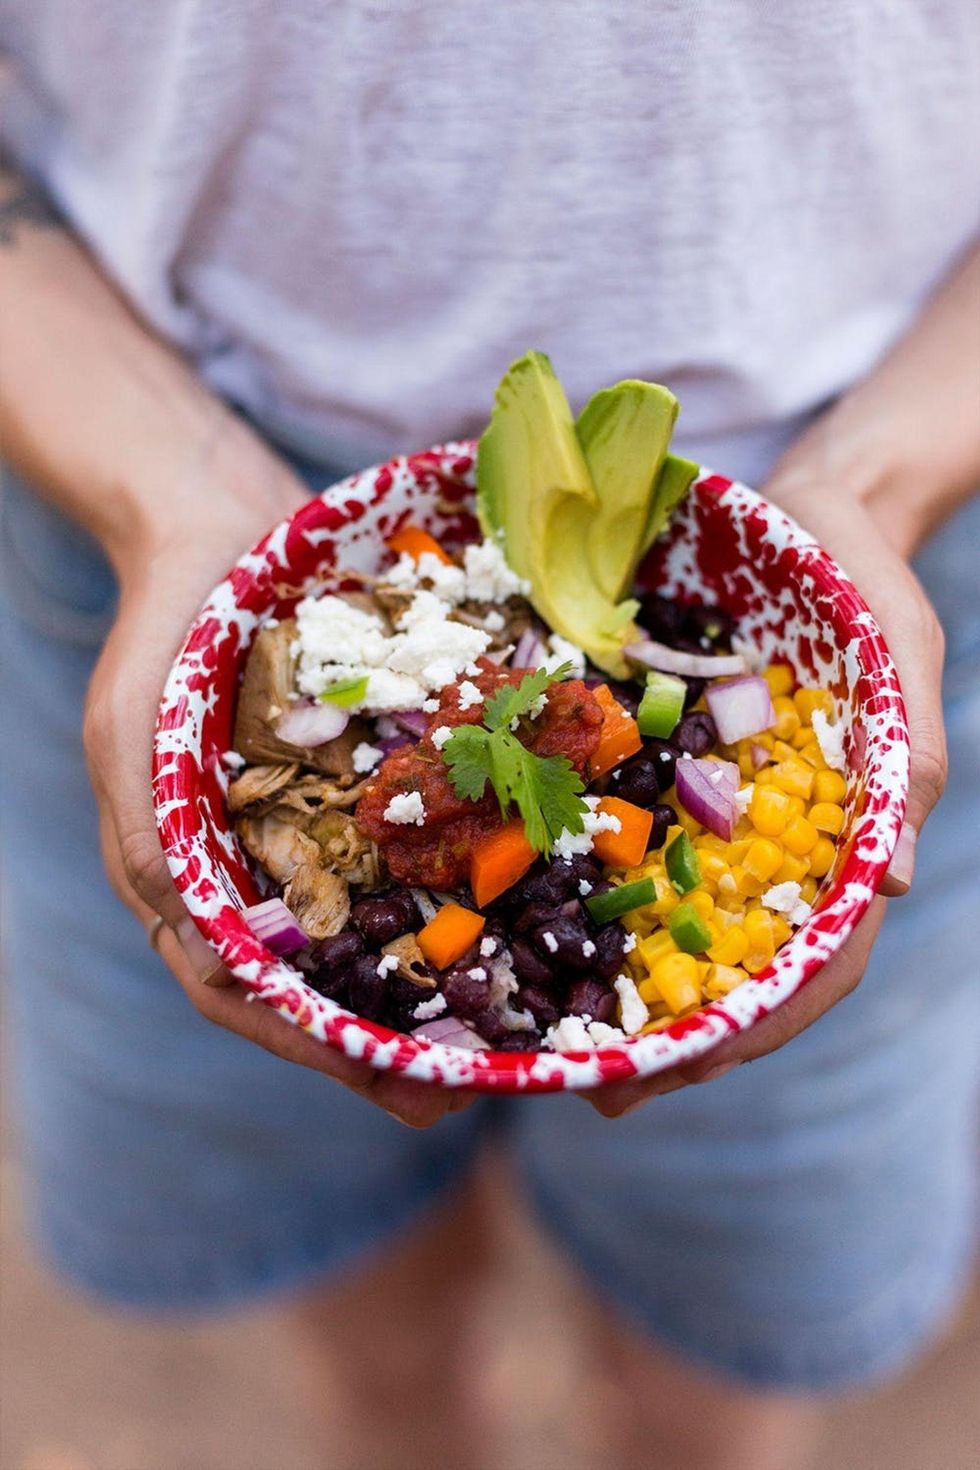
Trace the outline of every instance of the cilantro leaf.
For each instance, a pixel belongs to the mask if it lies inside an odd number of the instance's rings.
[[[525,676],[519,686],[504,685],[485,703],[484,724],[491,731],[508,728],[514,718],[531,713],[537,701],[552,683],[560,681],[571,671],[572,665],[567,661],[552,673],[542,668]]]
[[[462,799],[478,800],[482,797],[491,774],[492,759],[489,748],[492,737],[488,731],[476,725],[467,724],[455,728],[452,735],[443,748],[443,757],[450,769],[450,780],[456,795]]]
[[[522,816],[529,843],[547,857],[557,836],[565,829],[577,834],[583,830],[583,781],[565,755],[542,757],[527,749],[510,729],[513,719],[532,713],[535,703],[549,686],[569,672],[570,664],[552,673],[541,670],[524,678],[519,687],[505,686],[483,707],[486,726],[464,725],[456,728],[442,750],[457,797],[478,801],[491,784],[503,816],[507,817],[513,805]]]

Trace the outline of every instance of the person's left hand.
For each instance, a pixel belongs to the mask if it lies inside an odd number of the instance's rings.
[[[691,1084],[715,1080],[743,1062],[754,1060],[786,1044],[855,988],[860,981],[885,912],[884,898],[906,894],[912,882],[916,837],[944,788],[947,768],[941,696],[944,639],[941,626],[915,575],[894,545],[895,527],[885,536],[866,505],[854,495],[801,480],[796,474],[782,478],[778,471],[762,493],[788,511],[839,561],[868,603],[883,632],[899,673],[907,706],[911,745],[911,778],[905,824],[880,893],[850,939],[804,987],[748,1031],[731,1036],[693,1063],[677,1066],[652,1078],[625,1081],[582,1093],[604,1117],[617,1117],[651,1098]]]

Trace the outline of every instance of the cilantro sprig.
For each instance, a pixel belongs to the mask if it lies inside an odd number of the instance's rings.
[[[541,708],[541,699],[549,687],[572,671],[567,662],[551,673],[542,669],[525,676],[519,686],[505,685],[485,702],[483,725],[468,724],[456,727],[442,750],[456,795],[462,799],[479,800],[490,783],[505,818],[514,805],[523,819],[528,842],[546,857],[550,855],[555,838],[564,830],[579,834],[583,829],[583,813],[588,809],[581,797],[583,782],[566,756],[539,757],[522,744],[515,732],[523,719],[534,718]]]

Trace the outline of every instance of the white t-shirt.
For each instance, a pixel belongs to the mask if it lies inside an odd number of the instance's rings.
[[[21,165],[35,172],[138,309],[197,362],[205,378],[299,448],[353,463],[480,429],[506,363],[532,345],[549,352],[575,406],[597,388],[629,375],[666,381],[682,400],[676,447],[724,470],[757,480],[801,420],[871,367],[968,242],[977,224],[976,138],[980,135],[980,9],[974,0],[661,0],[547,0],[0,0],[0,133]]]

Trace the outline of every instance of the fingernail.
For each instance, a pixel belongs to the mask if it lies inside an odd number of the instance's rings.
[[[203,984],[213,983],[215,976],[224,969],[221,960],[200,932],[190,916],[186,916],[179,921],[175,927],[175,932],[189,963]]]
[[[886,876],[905,893],[911,886],[914,873],[917,832],[910,823],[906,822],[902,827]]]

